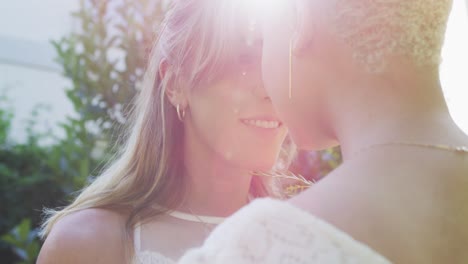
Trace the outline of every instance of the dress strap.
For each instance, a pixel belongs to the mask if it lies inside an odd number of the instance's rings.
[[[134,230],[134,246],[135,252],[139,252],[141,248],[141,224],[139,223],[137,223]]]
[[[171,211],[167,213],[167,214],[175,218],[187,221],[194,222],[211,224],[215,224],[217,225],[222,223],[222,222],[227,218],[223,217],[205,216],[192,214],[188,214],[183,212],[177,211]]]

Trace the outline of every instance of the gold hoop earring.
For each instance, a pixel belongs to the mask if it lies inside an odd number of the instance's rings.
[[[288,86],[289,92],[289,99],[293,98],[292,97],[292,79],[293,61],[293,42],[292,37],[289,42],[289,88]]]
[[[181,109],[179,104],[177,104],[176,108],[178,119],[182,122],[184,121],[185,115],[186,113],[184,109]]]

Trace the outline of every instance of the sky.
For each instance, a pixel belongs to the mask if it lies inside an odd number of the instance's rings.
[[[50,126],[58,136],[63,134],[62,130],[58,128],[56,124],[65,120],[66,116],[73,115],[74,111],[65,94],[65,88],[71,86],[70,81],[62,76],[61,69],[54,61],[55,52],[50,43],[52,39],[56,40],[73,30],[74,24],[69,12],[77,9],[79,5],[79,0],[0,0],[0,95],[6,94],[9,99],[8,104],[0,102],[0,106],[12,109],[15,115],[10,134],[13,140],[17,142],[24,142],[27,137],[26,128],[27,120],[31,119],[31,112],[38,105],[50,105],[50,110],[34,120],[38,123],[35,132],[45,132]]]
[[[468,134],[468,9],[466,5],[468,1],[458,0],[454,0],[454,3],[447,30],[445,44],[443,50],[443,62],[441,66],[441,79],[447,101],[453,117],[460,127]]]

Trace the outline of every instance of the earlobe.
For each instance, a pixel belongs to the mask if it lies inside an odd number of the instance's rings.
[[[159,66],[158,73],[161,81],[165,83],[165,94],[172,105],[175,107],[178,105],[185,107],[186,103],[186,99],[182,87],[175,82],[172,75],[172,70],[170,66],[166,60],[162,60]]]
[[[159,64],[158,71],[159,79],[163,81],[166,76],[169,66],[169,65],[166,59],[162,59],[160,63]]]
[[[170,102],[174,107],[179,106],[183,108],[186,108],[187,102],[186,97],[184,93],[181,89],[180,87],[175,87],[175,85],[168,85],[165,92],[167,97]]]
[[[167,80],[169,72],[169,66],[167,60],[163,59],[160,63],[158,69],[158,73],[160,81],[165,85],[164,90],[165,94],[171,103],[171,104],[175,105],[177,104],[175,101],[177,96],[175,86],[173,85]]]

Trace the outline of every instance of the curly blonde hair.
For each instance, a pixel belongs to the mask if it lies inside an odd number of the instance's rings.
[[[448,17],[452,6],[452,0],[333,0],[328,3],[326,12],[327,20],[331,23],[333,33],[340,37],[349,46],[353,49],[353,58],[369,70],[379,72],[385,69],[388,57],[393,56],[401,56],[406,57],[419,66],[439,66],[441,59],[441,51],[444,39]],[[323,13],[324,9],[319,11]]]

